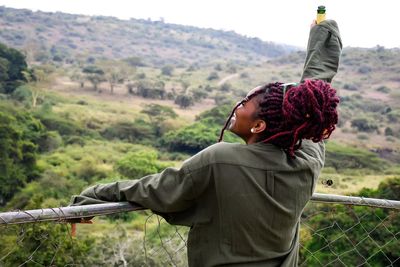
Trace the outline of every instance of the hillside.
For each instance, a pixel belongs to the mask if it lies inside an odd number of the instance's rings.
[[[220,131],[235,102],[241,99],[252,87],[269,82],[292,82],[300,79],[305,53],[291,48],[244,37],[234,33],[141,20],[124,21],[109,17],[96,17],[0,8],[0,157],[0,211],[21,210],[66,206],[73,195],[94,184],[138,178],[161,171],[168,166],[179,167],[183,161],[198,151],[216,142]],[[378,46],[372,49],[344,48],[339,71],[333,83],[340,97],[340,117],[337,128],[326,145],[326,161],[316,186],[316,192],[353,195],[399,200],[400,168],[400,49],[387,49]],[[181,231],[167,226],[145,211],[97,218],[94,225],[79,225],[77,238],[71,238],[70,229],[63,224],[32,224],[31,228],[16,226],[0,227],[0,266],[16,266],[35,263],[47,266],[108,266],[135,265],[167,266],[171,257],[163,244],[176,253],[174,266],[186,266],[185,243],[181,236],[187,236],[187,229]],[[389,214],[390,221],[382,220],[381,208],[369,213],[372,217],[354,217],[357,213],[350,211],[353,219],[338,214],[338,209],[333,206],[334,221],[322,211],[326,209],[312,206],[304,215],[318,214],[311,222],[319,225],[315,229],[328,229],[335,241],[344,234],[325,226],[344,219],[351,233],[359,234],[354,226],[363,221],[373,224],[377,232],[367,232],[395,254],[397,262],[398,243],[388,246],[386,229],[398,234],[398,218]],[[299,235],[307,250],[313,245],[320,252],[311,258],[324,263],[329,255],[347,255],[342,264],[350,266],[355,265],[349,252],[355,246],[334,245],[342,252],[324,255],[322,248],[327,246],[319,244],[321,235],[306,230]],[[223,138],[228,142],[241,142],[229,130]],[[361,257],[370,259],[372,243],[366,242],[367,246]],[[382,255],[373,259],[371,266],[378,266],[387,259]],[[157,254],[164,249],[168,255]],[[166,239],[174,241],[167,244]]]
[[[264,42],[257,38],[248,38],[230,31],[224,31],[171,24],[157,21],[139,19],[121,20],[113,17],[73,15],[62,13],[50,13],[0,7],[0,42],[27,51],[29,62],[36,61],[42,62],[53,61],[72,63],[76,61],[90,61],[96,58],[119,59],[131,57],[139,58],[140,64],[161,65],[169,64],[180,65],[187,65],[195,63],[201,65],[207,65],[218,60],[240,62],[255,63],[286,54],[294,50],[292,46],[276,44],[271,42]]]

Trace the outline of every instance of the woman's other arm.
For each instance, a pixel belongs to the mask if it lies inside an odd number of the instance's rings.
[[[330,83],[337,72],[339,64],[339,60],[342,49],[342,43],[338,26],[335,20],[325,20],[319,24],[315,24],[311,27],[307,49],[307,53],[302,75],[301,80],[302,82],[306,79],[317,79],[324,80]]]

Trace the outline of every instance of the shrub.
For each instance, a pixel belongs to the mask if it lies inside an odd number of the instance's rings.
[[[384,169],[388,165],[385,161],[379,158],[375,153],[365,150],[361,149],[338,144],[334,142],[328,142],[326,148],[326,159],[325,166],[335,168],[336,170],[349,169],[358,169],[363,168],[373,170],[380,170]]]
[[[49,131],[57,131],[61,136],[74,135],[82,135],[87,133],[87,132],[84,128],[68,119],[64,118],[61,117],[53,113],[42,113],[40,112],[35,114],[35,117],[37,117]]]
[[[362,66],[358,68],[358,73],[362,74],[366,74],[371,72],[372,70],[372,68],[368,66]]]
[[[161,73],[164,75],[168,76],[172,76],[174,69],[174,67],[170,65],[167,65],[163,67],[162,66]]]
[[[249,78],[249,74],[246,72],[244,72],[240,74],[240,78],[242,79]]]
[[[137,120],[133,122],[124,121],[118,122],[112,125],[101,131],[101,135],[105,138],[110,140],[114,139],[118,139],[127,141],[133,143],[142,141],[146,139],[152,139],[154,136],[154,132],[153,128],[149,124],[142,120]]]
[[[343,88],[350,91],[357,91],[359,89],[357,85],[353,84],[346,84],[348,83],[344,84]]]
[[[387,117],[389,121],[389,122],[394,123],[398,122],[400,118],[400,111],[398,110],[393,110],[388,113],[387,112]]]
[[[207,78],[207,80],[210,80],[208,81],[219,79],[219,76],[217,72],[211,72]]]
[[[385,136],[393,136],[394,134],[394,130],[393,132],[392,128],[388,127],[386,127],[384,132]]]
[[[351,121],[351,127],[356,128],[360,131],[367,132],[372,132],[377,130],[378,128],[378,126],[373,122],[366,118],[356,118]]]
[[[368,140],[369,138],[369,136],[365,134],[358,134],[357,137],[357,139],[362,140]]]
[[[194,101],[192,96],[187,95],[183,94],[181,94],[176,97],[174,102],[182,108],[186,108],[190,106],[194,105]]]
[[[47,133],[42,136],[38,142],[40,152],[49,152],[54,150],[61,146],[63,142],[62,138],[58,132],[56,131],[48,131]]]
[[[376,87],[376,91],[384,93],[390,93],[391,89],[385,86],[381,86],[377,88]]]
[[[307,220],[307,229],[318,229],[318,234],[310,233],[306,228],[302,234],[308,234],[308,238],[305,241],[300,251],[300,262],[304,260],[304,256],[307,256],[307,266],[316,266],[323,262],[335,262],[340,254],[340,264],[346,266],[366,265],[375,266],[382,266],[391,265],[394,261],[400,257],[400,252],[397,248],[398,244],[395,242],[388,242],[392,237],[392,233],[398,233],[400,229],[398,222],[400,218],[399,213],[389,209],[374,208],[359,206],[353,206],[338,205],[332,208],[332,204],[319,204],[318,206],[314,204],[308,206],[305,210],[303,215]],[[369,189],[364,189],[355,195],[377,198],[386,199],[400,199],[400,178],[394,178],[381,183],[377,190]],[[327,244],[327,240],[333,240],[332,244],[336,249],[334,254]],[[357,243],[357,249],[356,254],[354,251],[354,243]]]
[[[0,180],[0,206],[4,205],[17,192],[24,186],[26,182],[30,182],[39,176],[39,170],[36,163],[36,159],[38,147],[38,143],[40,139],[45,133],[43,125],[39,121],[35,119],[27,112],[18,110],[8,105],[1,105],[0,108]]]
[[[141,150],[143,151],[130,152],[123,158],[116,162],[114,169],[123,176],[131,179],[135,179],[140,178],[149,174],[153,174],[159,172],[168,166],[164,163],[157,161],[158,156],[157,152],[153,151]]]

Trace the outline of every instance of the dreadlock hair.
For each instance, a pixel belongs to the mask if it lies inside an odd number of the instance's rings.
[[[316,142],[329,138],[334,129],[338,121],[338,114],[336,109],[339,102],[339,98],[336,94],[336,90],[330,86],[330,84],[321,80],[307,80],[296,86],[289,86],[284,93],[284,87],[280,82],[267,84],[263,86],[251,95],[246,98],[248,100],[257,96],[259,105],[256,117],[263,120],[267,123],[267,128],[261,135],[259,142],[270,143],[284,149],[289,156],[294,157],[294,151],[300,148],[302,139],[309,139]],[[243,101],[235,106],[230,115],[221,132],[219,142],[222,141],[224,132],[235,111]]]

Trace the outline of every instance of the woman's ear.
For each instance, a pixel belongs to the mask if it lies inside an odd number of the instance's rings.
[[[258,119],[257,119],[253,125],[251,132],[256,134],[259,133],[263,132],[267,127],[266,122],[264,120]]]

